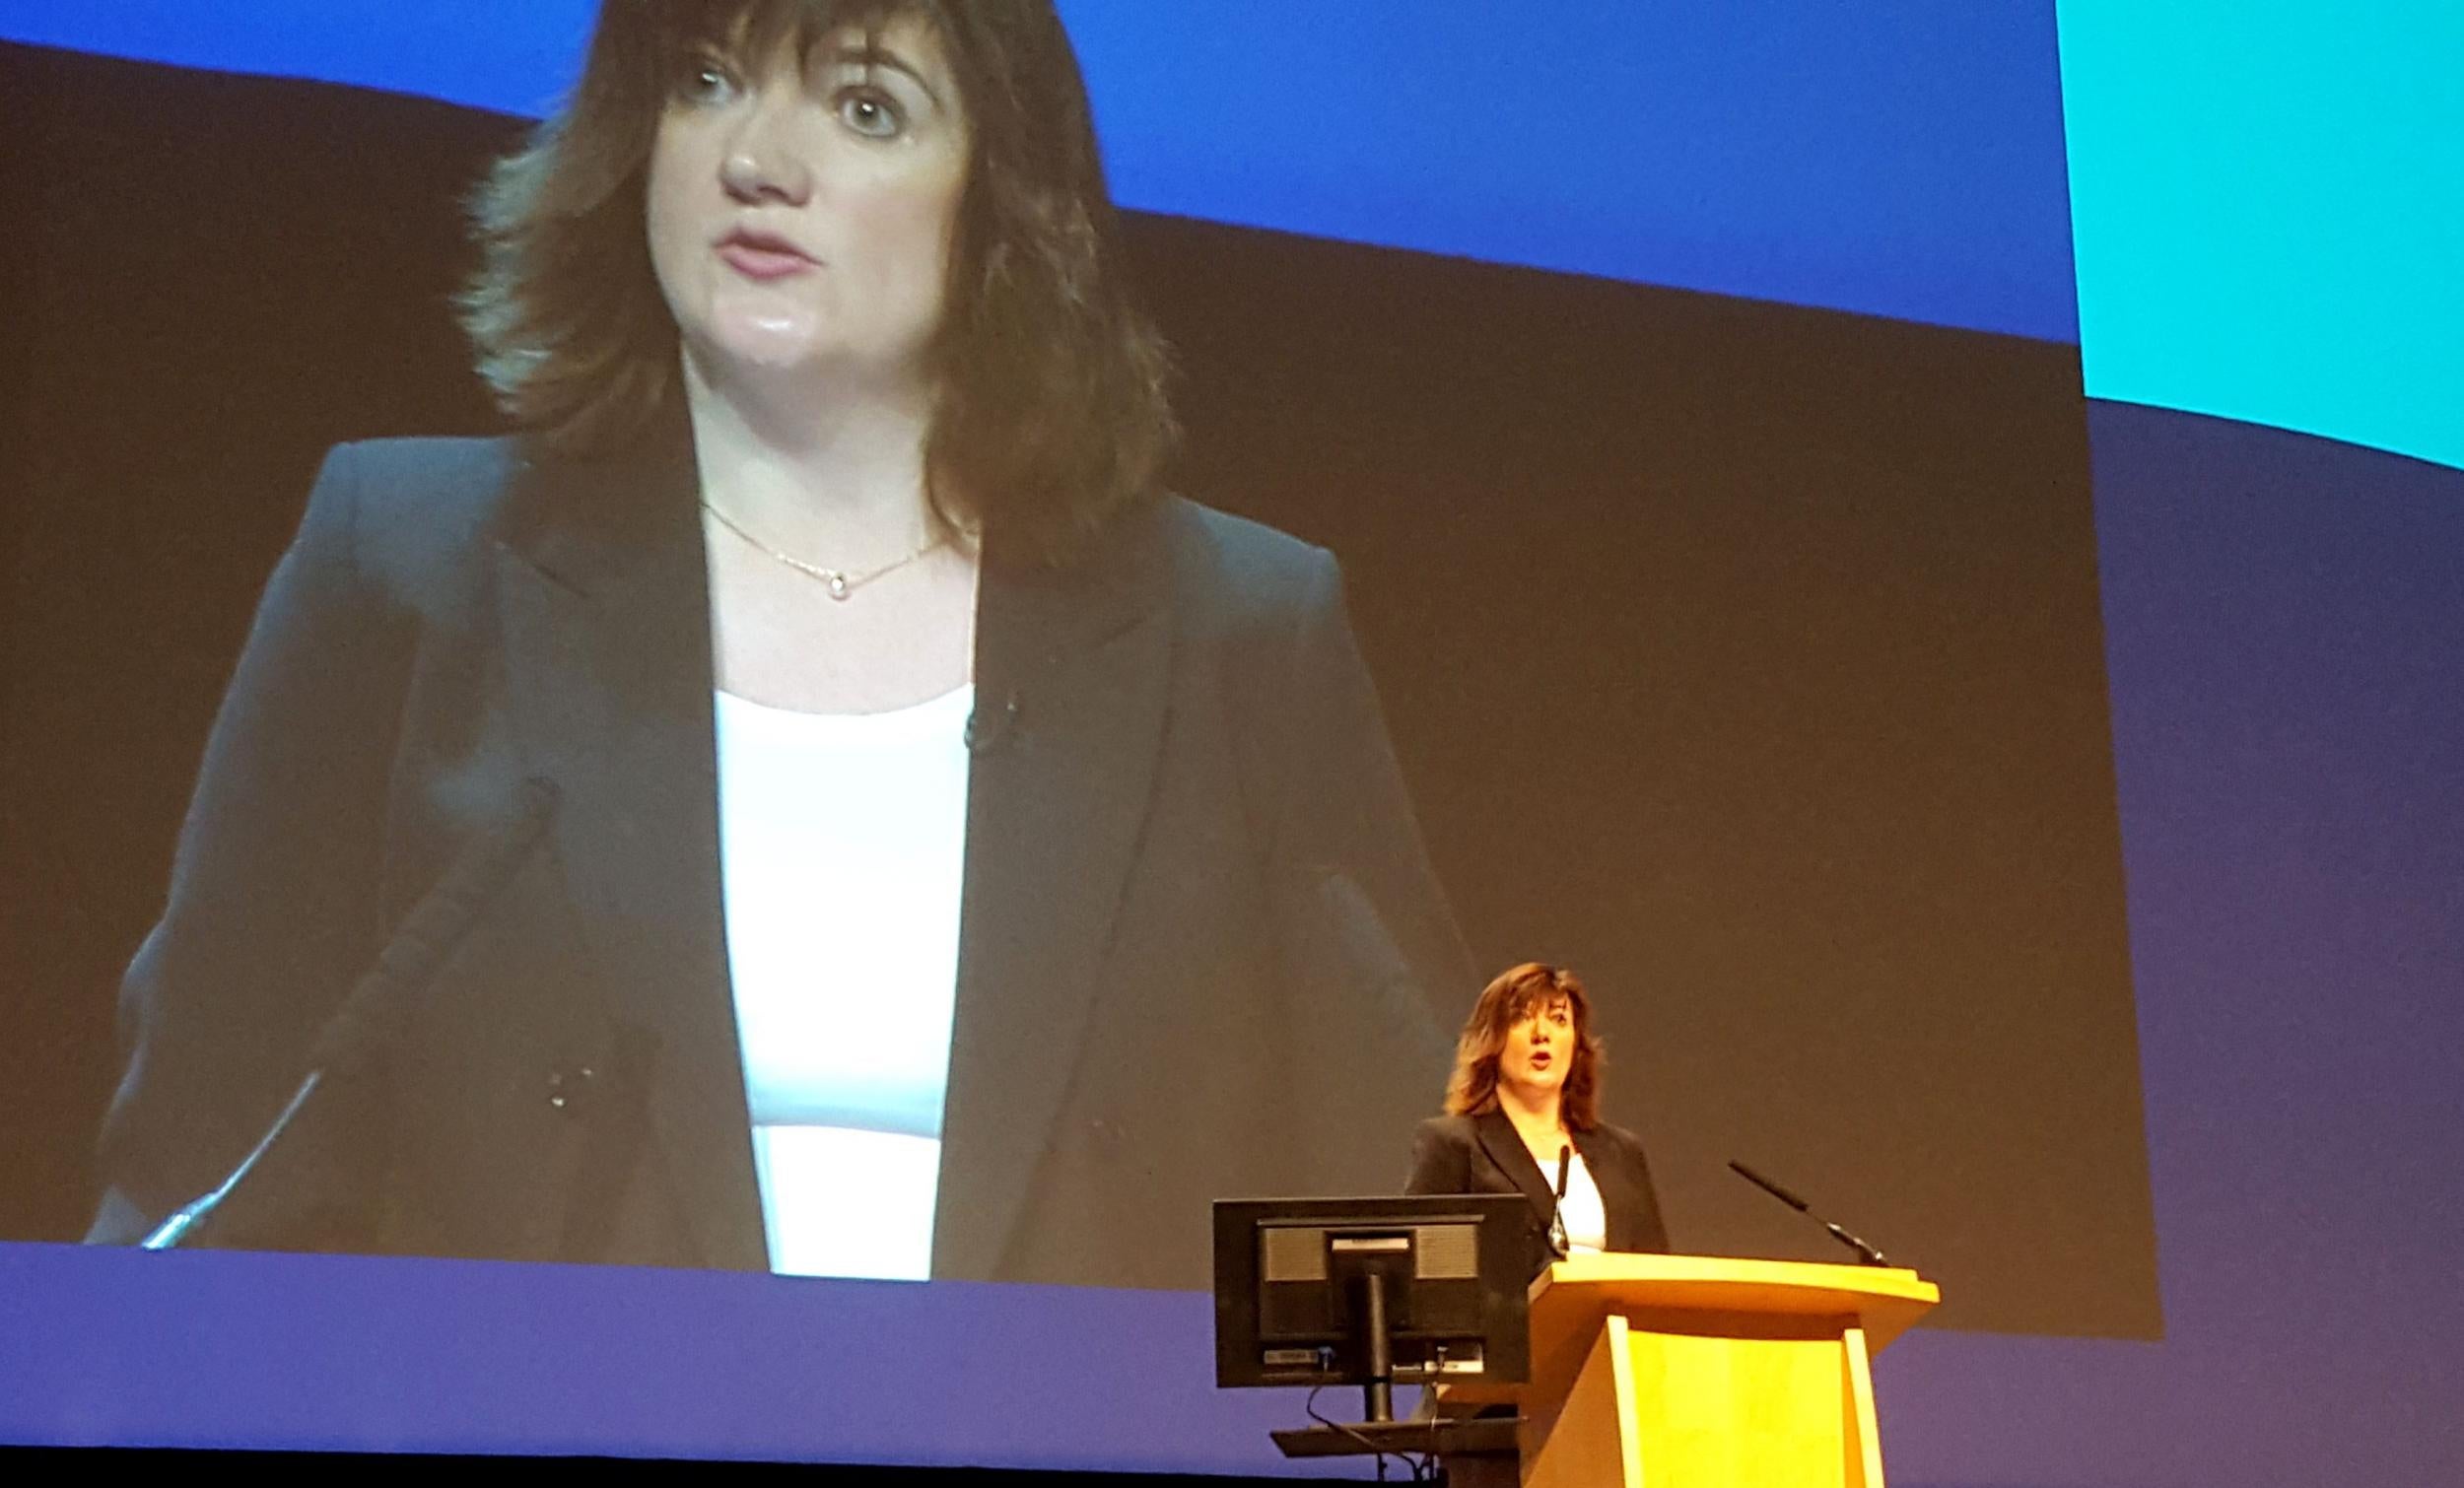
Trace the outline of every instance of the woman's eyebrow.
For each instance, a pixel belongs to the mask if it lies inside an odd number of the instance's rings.
[[[831,50],[830,61],[835,64],[859,66],[867,70],[888,69],[905,74],[937,106],[946,106],[939,94],[925,78],[923,71],[897,52],[877,42],[843,43]]]

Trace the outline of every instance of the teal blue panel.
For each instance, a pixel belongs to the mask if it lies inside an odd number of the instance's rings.
[[[2085,374],[2088,395],[2265,423],[2464,467],[2464,0],[2062,0],[2058,7]]]

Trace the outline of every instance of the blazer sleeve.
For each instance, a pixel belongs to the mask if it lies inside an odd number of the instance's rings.
[[[328,455],[296,538],[272,575],[211,733],[177,847],[165,910],[124,976],[118,1008],[125,1069],[103,1128],[99,1158],[103,1190],[88,1241],[126,1244],[216,1184],[249,1152],[303,1078],[311,1042],[375,952],[385,787],[399,703],[398,675],[405,639],[364,580],[355,552],[358,485],[352,449]],[[326,1245],[376,1192],[374,1156],[357,1153],[336,1167],[346,1180],[303,1200],[298,1229],[215,1234],[224,1243]],[[336,1094],[319,1114],[328,1138],[349,1127],[348,1097]]]
[[[1322,1130],[1385,1132],[1388,1152],[1412,1113],[1425,1111],[1444,1088],[1456,1010],[1473,983],[1471,959],[1426,850],[1368,669],[1348,619],[1338,568],[1331,556],[1314,549],[1271,719],[1280,789],[1269,835],[1286,973],[1325,1023],[1324,1048],[1339,1051],[1339,1068],[1321,1072],[1315,1124]]]
[[[1471,1193],[1469,1146],[1444,1118],[1424,1120],[1415,1130],[1410,1174],[1403,1190],[1406,1195]]]

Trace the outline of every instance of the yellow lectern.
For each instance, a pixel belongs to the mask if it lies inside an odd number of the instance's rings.
[[[1620,1253],[1588,1255],[1557,1262],[1533,1283],[1530,1311],[1532,1377],[1528,1385],[1468,1387],[1448,1390],[1449,1405],[1514,1402],[1523,1415],[1519,1441],[1524,1488],[1706,1488],[1782,1485],[1786,1488],[1880,1488],[1883,1481],[1868,1359],[1939,1301],[1938,1287],[1903,1269],[1697,1256]]]

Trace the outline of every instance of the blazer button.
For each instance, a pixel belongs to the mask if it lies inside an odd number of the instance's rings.
[[[547,1075],[547,1105],[566,1115],[577,1115],[586,1103],[590,1088],[596,1077],[596,1071],[589,1065],[561,1066]]]

